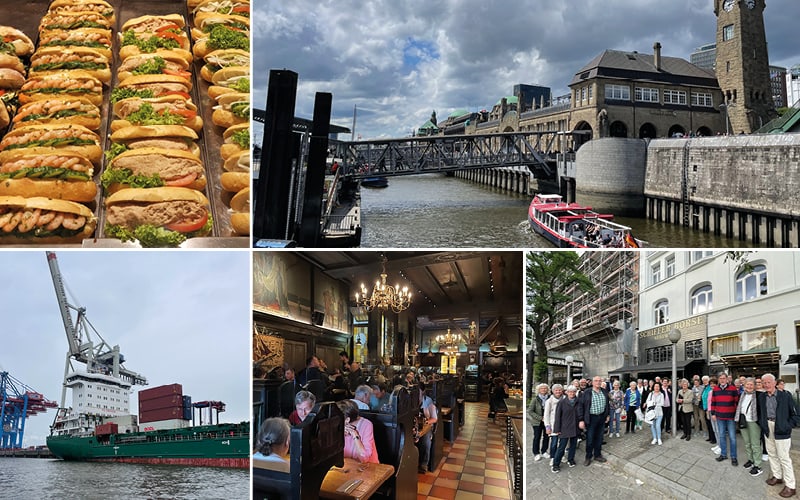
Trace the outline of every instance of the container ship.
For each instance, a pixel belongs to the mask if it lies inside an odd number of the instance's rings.
[[[211,423],[215,411],[217,415],[226,408],[224,402],[214,401],[191,402],[191,397],[182,395],[181,384],[171,384],[140,391],[138,423],[135,415],[117,417],[88,414],[73,414],[69,409],[61,408],[57,414],[52,433],[47,439],[47,446],[55,456],[64,460],[117,462],[239,468],[249,468],[249,423]],[[100,385],[95,378],[94,384],[85,383],[82,388],[102,393],[115,386]],[[202,418],[203,409],[208,409],[208,425],[193,425],[195,411]],[[88,392],[77,397],[88,399]]]
[[[125,358],[118,345],[110,347],[86,318],[86,308],[73,306],[68,301],[55,253],[47,251],[47,258],[69,345],[66,360],[60,405],[46,442],[49,449],[56,457],[66,460],[119,462],[241,468],[250,468],[249,422],[233,423],[219,423],[219,414],[225,411],[225,403],[218,401],[203,401],[192,403],[191,397],[183,394],[183,387],[177,383],[140,390],[138,394],[138,414],[131,414],[129,399],[134,385],[143,386],[149,384],[144,376],[125,367]],[[66,395],[69,388],[72,396],[72,406],[67,406]],[[71,310],[79,311],[74,322]]]

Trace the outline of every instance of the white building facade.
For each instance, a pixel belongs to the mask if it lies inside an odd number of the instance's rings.
[[[683,334],[676,345],[676,363],[683,368],[683,376],[714,373],[724,370],[735,376],[761,375],[769,371],[785,381],[787,389],[794,393],[797,388],[798,366],[796,361],[800,339],[800,252],[763,250],[741,252],[698,250],[694,251],[643,251],[640,272],[638,352],[639,376],[651,366],[661,370],[672,362],[672,345],[667,337],[670,331],[677,328]]]

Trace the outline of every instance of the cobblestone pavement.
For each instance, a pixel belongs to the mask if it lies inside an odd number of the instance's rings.
[[[733,468],[730,460],[716,463],[712,447],[701,435],[696,435],[688,442],[680,439],[681,432],[674,438],[663,434],[663,446],[651,445],[650,427],[646,425],[643,430],[629,435],[621,434],[621,438],[607,438],[602,453],[609,461],[605,464],[592,463],[589,467],[583,465],[585,449],[582,443],[576,454],[577,467],[568,469],[563,462],[561,472],[557,474],[550,472],[549,460],[534,461],[531,453],[533,432],[528,427],[527,440],[526,486],[528,494],[561,494],[569,498],[646,498],[707,499],[730,498],[778,498],[782,486],[769,487],[764,481],[770,476],[768,461],[761,465],[765,473],[754,478],[742,466],[746,460],[743,440],[738,435],[737,446],[739,465]],[[800,454],[793,446],[792,455],[796,476],[800,478]]]

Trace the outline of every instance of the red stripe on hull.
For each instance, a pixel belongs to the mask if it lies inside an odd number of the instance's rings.
[[[105,462],[136,463],[143,464],[174,465],[214,467],[235,468],[250,469],[250,458],[157,458],[135,457],[119,457],[117,458],[105,458],[91,459],[88,461]]]

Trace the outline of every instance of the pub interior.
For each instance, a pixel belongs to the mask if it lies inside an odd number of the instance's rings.
[[[427,496],[443,498],[521,498],[523,338],[522,253],[494,251],[411,252],[337,251],[272,251],[253,253],[253,433],[254,437],[253,480],[254,498],[373,498],[414,499]],[[289,437],[276,430],[286,425],[284,419],[290,419]]]

